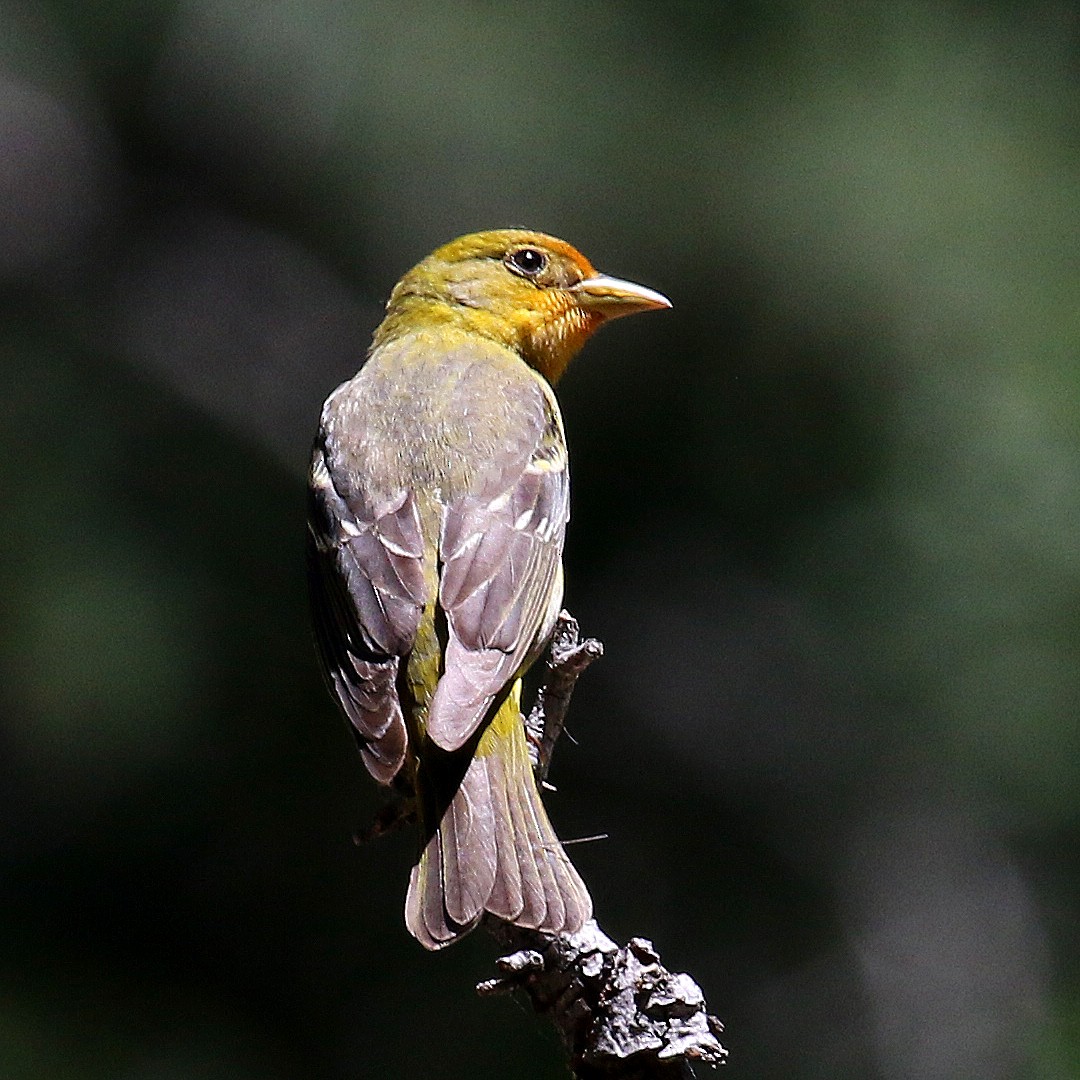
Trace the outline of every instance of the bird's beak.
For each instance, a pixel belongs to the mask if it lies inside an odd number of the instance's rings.
[[[609,319],[647,310],[671,308],[672,304],[667,298],[658,292],[637,284],[605,275],[599,274],[583,280],[569,289],[583,308]]]

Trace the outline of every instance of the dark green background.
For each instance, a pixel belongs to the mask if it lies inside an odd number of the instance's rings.
[[[611,835],[573,850],[611,934],[651,936],[671,967],[692,971],[726,1025],[734,1078],[1068,1080],[1080,1066],[1080,973],[1077,931],[1080,655],[1080,8],[1074,3],[533,3],[0,0],[0,942],[0,1074],[19,1080],[322,1080],[564,1076],[555,1037],[520,1002],[472,997],[496,950],[483,935],[434,957],[408,939],[400,915],[412,844],[404,837],[353,847],[379,801],[314,670],[302,581],[303,473],[321,399],[356,368],[392,282],[434,246],[466,230],[521,224],[564,235],[604,270],[666,291],[676,308],[605,329],[562,384],[575,485],[568,549],[568,604],[609,652],[582,682],[555,768],[552,813],[563,836]]]

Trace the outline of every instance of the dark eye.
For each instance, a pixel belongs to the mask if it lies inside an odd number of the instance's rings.
[[[507,262],[510,269],[519,274],[528,277],[534,277],[542,272],[547,267],[548,259],[544,253],[532,247],[525,247],[511,252],[507,257]]]

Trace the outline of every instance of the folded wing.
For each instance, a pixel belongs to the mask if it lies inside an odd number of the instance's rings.
[[[413,645],[426,597],[421,529],[418,508],[411,492],[403,491],[375,505],[354,499],[347,503],[334,485],[321,444],[316,445],[311,466],[307,563],[318,651],[326,680],[351,723],[368,770],[380,783],[391,783],[405,759],[407,733],[395,684],[401,660]]]
[[[569,508],[569,487],[564,435],[554,399],[537,386],[535,416],[521,418],[524,428],[531,420],[535,436],[514,461],[495,463],[480,472],[466,494],[452,501],[446,509],[440,543],[441,560],[440,605],[446,613],[449,632],[443,674],[431,703],[427,728],[429,737],[444,750],[455,750],[468,741],[484,719],[497,696],[506,689],[550,633],[562,599],[561,555]]]

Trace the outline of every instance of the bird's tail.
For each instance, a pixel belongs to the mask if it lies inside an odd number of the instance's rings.
[[[441,800],[419,776],[418,781],[425,789],[417,793],[424,825],[421,854],[411,873],[405,911],[407,929],[428,949],[442,948],[473,928],[486,911],[516,925],[553,933],[578,931],[592,915],[592,903],[587,888],[566,854],[548,818],[536,786],[521,717],[519,679],[479,739],[458,784]],[[469,756],[460,751],[445,758],[463,760]]]

